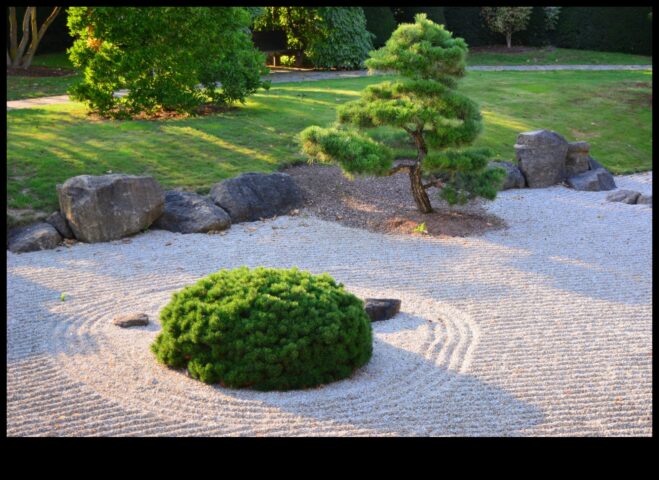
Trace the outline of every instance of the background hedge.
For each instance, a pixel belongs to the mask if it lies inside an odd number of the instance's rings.
[[[556,47],[619,52],[650,55],[652,51],[652,23],[648,17],[652,7],[567,7],[562,10],[556,33]]]
[[[564,48],[610,51],[652,55],[652,23],[648,17],[652,7],[563,7],[556,30],[546,31],[541,7],[535,7],[527,31],[517,33],[513,39],[514,45],[541,46],[551,44]],[[425,11],[434,22],[446,24],[447,29],[467,41],[470,47],[505,44],[503,38],[488,31],[480,15],[480,7],[363,7],[367,20],[367,29],[376,35],[374,42],[376,48],[384,43],[395,27],[394,13],[398,15],[398,21],[411,22],[416,11]],[[73,41],[66,28],[66,12],[61,12],[51,25],[39,47],[38,53],[62,52],[71,46]],[[257,46],[264,50],[281,48],[281,34],[261,34],[262,38],[256,39]],[[37,11],[40,24],[50,12],[50,8],[40,6]],[[22,20],[25,7],[17,7],[18,21]],[[8,24],[7,20],[7,42],[8,38]]]

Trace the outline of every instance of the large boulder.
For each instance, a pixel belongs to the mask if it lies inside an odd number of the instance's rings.
[[[62,237],[54,227],[48,223],[43,222],[13,229],[8,233],[7,244],[8,248],[11,252],[18,253],[35,251],[56,248],[58,244],[62,241]]]
[[[186,233],[203,233],[224,230],[230,227],[231,219],[225,210],[215,205],[210,199],[194,193],[177,191],[166,191],[165,196],[165,202],[164,213],[154,222],[153,227],[174,232]]]
[[[589,153],[590,145],[586,142],[569,142],[565,163],[566,175],[569,176],[577,175],[585,172],[590,169],[589,162]]]
[[[74,237],[73,233],[70,228],[66,219],[58,210],[46,218],[45,221],[53,226],[59,233],[63,237],[69,239],[73,239]]]
[[[518,135],[514,148],[519,167],[526,179],[527,185],[531,188],[543,188],[563,182],[566,176],[565,163],[569,143],[560,135],[555,132],[546,130],[538,130],[536,131],[524,132]]]
[[[64,184],[57,186],[60,208],[76,238],[89,243],[115,240],[141,231],[147,228],[164,212],[164,192],[154,178],[146,176],[133,176],[121,174],[111,174],[100,176],[82,175],[68,179]]]
[[[518,167],[511,162],[505,161],[492,161],[488,163],[490,167],[498,167],[504,169],[506,172],[506,176],[503,185],[501,189],[504,190],[516,188],[522,188],[526,187],[526,181],[522,173]]]
[[[211,190],[210,197],[216,205],[227,211],[233,223],[258,220],[288,213],[293,209],[301,206],[303,199],[301,191],[289,175],[280,172],[271,174],[246,173],[234,178],[223,181],[214,185]]]
[[[612,202],[619,202],[629,204],[636,204],[638,199],[640,195],[640,192],[628,190],[621,189],[616,191],[611,192],[606,196],[606,200]]]

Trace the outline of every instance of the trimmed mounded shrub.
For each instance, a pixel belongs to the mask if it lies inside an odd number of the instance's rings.
[[[360,299],[346,291],[327,274],[315,275],[295,269],[248,268],[243,267],[233,270],[221,270],[174,294],[171,301],[161,312],[162,331],[151,347],[160,362],[175,368],[186,368],[191,376],[207,383],[217,383],[234,388],[250,388],[258,390],[286,390],[313,387],[350,376],[354,370],[366,364],[372,355],[372,335],[371,324]]]

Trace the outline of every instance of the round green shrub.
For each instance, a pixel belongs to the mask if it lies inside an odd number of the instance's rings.
[[[248,268],[242,267],[234,270],[221,270],[174,294],[171,301],[161,312],[162,331],[151,347],[160,362],[175,368],[187,367],[191,376],[207,383],[215,383],[234,388],[250,388],[258,390],[286,390],[313,387],[350,376],[354,370],[366,364],[372,355],[372,328],[361,300],[346,291],[327,274],[315,275],[295,269]]]

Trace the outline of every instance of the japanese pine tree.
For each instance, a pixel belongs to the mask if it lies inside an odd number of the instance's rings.
[[[433,211],[426,190],[432,186],[440,188],[440,196],[450,204],[462,204],[475,197],[494,199],[502,181],[504,173],[502,169],[488,167],[487,150],[464,148],[474,141],[482,127],[479,109],[473,101],[456,91],[458,79],[464,75],[467,46],[463,39],[454,37],[442,26],[429,21],[425,14],[417,14],[414,24],[401,24],[382,48],[371,52],[365,63],[368,69],[398,73],[398,79],[369,86],[363,91],[359,100],[347,103],[337,109],[338,121],[332,128],[309,127],[300,134],[303,151],[313,160],[338,163],[347,176],[358,174],[389,175],[404,171],[408,172],[413,196],[419,211],[429,213]],[[415,159],[394,161],[394,153],[390,147],[367,136],[363,130],[392,125],[407,132],[418,152]]]

